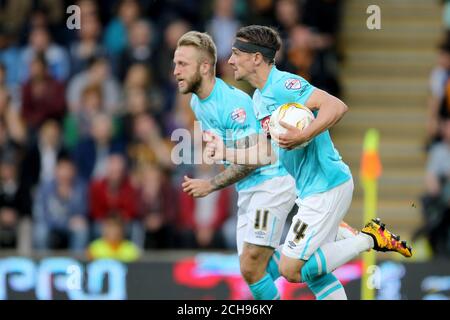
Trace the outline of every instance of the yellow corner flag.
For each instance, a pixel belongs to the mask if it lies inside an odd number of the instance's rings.
[[[367,131],[364,138],[363,146],[363,150],[361,162],[360,173],[361,180],[364,192],[364,222],[370,221],[372,219],[376,218],[377,204],[377,187],[378,179],[381,175],[382,171],[382,167],[378,151],[379,145],[379,132],[375,129],[372,128]],[[363,253],[363,263],[361,283],[361,300],[374,300],[375,296],[374,288],[368,286],[368,277],[367,270],[369,266],[376,264],[376,258],[375,253],[373,250]]]

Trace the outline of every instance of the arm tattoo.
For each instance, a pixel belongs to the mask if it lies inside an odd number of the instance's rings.
[[[247,176],[257,168],[254,167],[246,166],[233,164],[223,171],[215,176],[210,181],[215,191],[224,188],[241,180]]]
[[[210,180],[211,184],[213,185],[214,191],[224,188],[237,182],[248,176],[252,172],[258,167],[256,166],[248,166],[233,164]],[[247,136],[235,142],[235,148],[240,149],[246,149],[256,144],[257,142],[257,135],[250,135],[252,136]]]

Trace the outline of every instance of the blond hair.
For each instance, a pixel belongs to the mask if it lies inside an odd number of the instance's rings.
[[[216,46],[213,41],[210,35],[196,31],[190,31],[186,33],[178,40],[177,47],[184,46],[193,46],[199,50],[208,60],[208,62],[213,66],[212,71],[215,72],[215,68],[217,61],[217,51]]]

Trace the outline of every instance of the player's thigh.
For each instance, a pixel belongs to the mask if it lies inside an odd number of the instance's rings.
[[[247,226],[245,232],[244,241],[250,244],[266,247],[277,248],[280,243],[286,219],[287,213],[279,208],[265,206],[261,207],[253,207],[248,211],[247,218]]]
[[[294,217],[285,241],[282,252],[286,256],[295,259],[307,261],[314,252],[322,245],[335,239],[339,226],[339,224],[345,215],[350,205],[353,191],[353,182],[349,181],[341,185],[326,192],[313,195],[298,201],[299,208],[297,213]]]
[[[330,207],[329,211],[333,214],[330,215],[329,226],[330,226],[328,235],[324,238],[324,243],[337,241],[336,239],[339,229],[340,224],[344,219],[350,207],[352,199],[354,186],[352,178],[350,180],[329,191],[327,196],[330,203]]]
[[[238,212],[237,233],[236,231],[238,253],[240,262],[240,269],[242,274],[246,280],[252,283],[260,279],[264,274],[271,256],[272,256],[274,249],[273,247],[261,245],[259,241],[251,241],[256,242],[260,244],[251,243],[247,242],[247,236],[250,232],[247,229],[253,229],[253,222],[249,222],[247,212],[242,213],[242,206]]]
[[[247,223],[247,232],[244,241],[251,244],[276,248],[279,246],[285,223],[289,213],[295,204],[295,200],[296,196],[292,181],[290,177],[281,177],[279,178],[270,180],[254,191],[246,209]]]
[[[287,174],[286,176],[272,178],[252,188],[240,191],[238,195],[238,213],[236,231],[237,249],[240,257],[244,248],[244,242],[263,247],[270,247],[275,248],[279,245],[286,220],[289,213],[295,205],[296,196],[294,179]]]

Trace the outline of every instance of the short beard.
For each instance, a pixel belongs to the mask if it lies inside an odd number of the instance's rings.
[[[192,93],[197,94],[198,91],[202,84],[202,78],[200,74],[199,69],[195,74],[190,82],[189,82],[187,87],[183,93]]]

